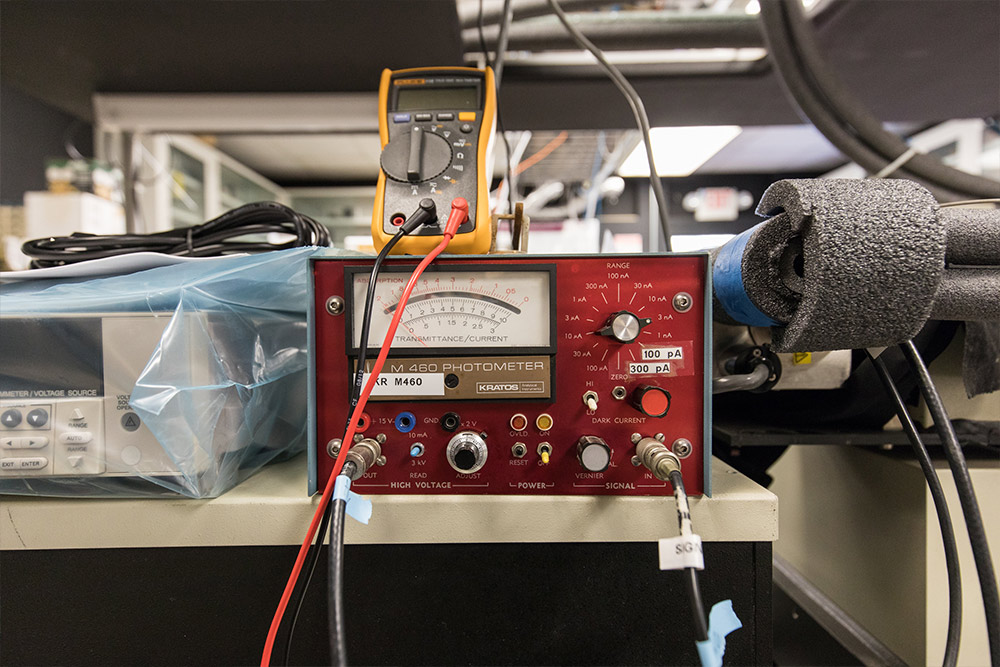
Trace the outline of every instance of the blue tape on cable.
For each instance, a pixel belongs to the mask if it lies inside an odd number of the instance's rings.
[[[751,300],[745,291],[742,270],[742,261],[744,250],[757,226],[733,238],[720,249],[714,261],[712,278],[715,295],[727,313],[735,320],[753,326],[776,326],[781,324],[761,311]]]
[[[347,502],[346,509],[346,514],[363,524],[368,524],[372,514],[372,503],[360,495],[350,491]]]
[[[703,667],[721,667],[723,657],[725,653],[726,636],[735,630],[741,628],[742,624],[734,612],[731,600],[725,600],[713,605],[709,615],[708,640],[696,642],[698,652]]]
[[[372,515],[372,503],[360,495],[350,491],[351,482],[350,478],[345,475],[338,475],[331,498],[331,502],[337,499],[346,501],[345,513],[361,523],[367,525]]]
[[[350,492],[351,480],[346,474],[341,474],[336,477],[333,493],[331,497],[331,503],[335,500],[342,500],[347,501]]]

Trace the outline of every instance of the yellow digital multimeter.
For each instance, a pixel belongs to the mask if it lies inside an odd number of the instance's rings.
[[[371,234],[378,251],[396,234],[404,220],[424,198],[433,198],[442,224],[424,226],[400,240],[393,249],[393,254],[425,254],[434,248],[442,239],[443,223],[455,197],[464,197],[469,203],[469,219],[461,226],[448,248],[451,253],[480,254],[488,252],[491,240],[489,200],[491,157],[496,115],[496,95],[492,69],[458,68],[418,68],[382,72],[379,93],[379,128],[382,150]]]

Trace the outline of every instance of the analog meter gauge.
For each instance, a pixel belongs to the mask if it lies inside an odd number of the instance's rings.
[[[420,350],[498,351],[515,350],[519,353],[554,349],[554,269],[534,264],[527,271],[508,266],[497,268],[480,265],[471,270],[447,265],[424,273],[410,296],[392,344],[393,350],[404,349],[411,353]],[[398,307],[400,297],[413,267],[384,267],[377,283],[369,339],[371,348],[379,346]],[[351,277],[353,292],[351,319],[352,348],[359,347],[370,271],[358,269]]]

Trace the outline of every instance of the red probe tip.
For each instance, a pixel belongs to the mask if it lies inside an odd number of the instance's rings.
[[[451,204],[452,208],[445,226],[444,235],[450,237],[454,237],[460,225],[467,221],[469,217],[468,215],[469,207],[467,200],[462,197],[456,197]]]

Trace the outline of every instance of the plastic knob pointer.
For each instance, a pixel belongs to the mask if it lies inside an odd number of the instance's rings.
[[[384,148],[380,160],[381,166],[386,175],[393,180],[405,183],[416,183],[425,182],[440,176],[451,164],[453,155],[451,146],[445,138],[433,132],[429,132],[414,126],[410,132],[393,138]]]
[[[665,390],[657,386],[644,384],[636,388],[632,396],[632,403],[634,407],[644,414],[650,417],[662,417],[666,415],[670,407],[670,394]]]
[[[647,318],[640,318],[635,314],[628,311],[619,311],[611,315],[603,328],[596,332],[600,335],[611,337],[622,343],[632,343],[637,339],[643,328],[651,323],[651,319]]]

